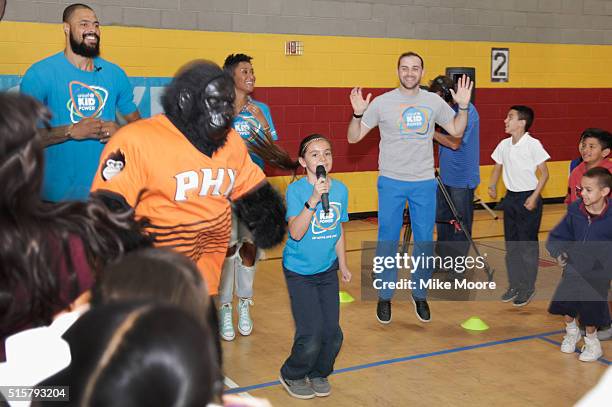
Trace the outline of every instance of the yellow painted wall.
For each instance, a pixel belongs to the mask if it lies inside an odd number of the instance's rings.
[[[397,85],[395,69],[398,54],[410,50],[420,53],[425,60],[426,82],[445,70],[446,66],[471,66],[476,68],[478,86],[488,88],[543,87],[597,87],[612,87],[612,75],[608,74],[612,62],[612,46],[597,45],[541,44],[490,42],[420,40],[301,35],[234,33],[155,29],[109,26],[102,28],[101,43],[104,57],[124,68],[129,76],[172,76],[183,63],[198,58],[206,58],[221,64],[229,52],[246,52],[255,57],[258,82],[258,86],[290,87],[344,87],[357,85],[367,87],[393,87]],[[0,23],[0,74],[23,74],[32,63],[64,48],[64,38],[61,24],[26,23],[5,21]],[[492,47],[506,47],[510,49],[510,81],[506,83],[490,83],[490,55]],[[284,43],[289,40],[304,41],[304,56],[290,57],[284,56]]]

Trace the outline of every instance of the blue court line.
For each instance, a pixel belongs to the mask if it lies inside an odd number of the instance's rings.
[[[473,345],[426,353],[374,362],[335,370],[332,375],[365,369],[379,366],[393,364],[413,360],[454,353],[481,348],[522,341],[563,333],[564,331],[559,330],[537,334],[489,342]],[[228,394],[247,392],[258,389],[279,385],[281,383],[278,380],[274,381],[236,388],[225,391]]]
[[[538,339],[545,341],[558,346],[558,347],[561,346],[561,342],[558,342],[554,340],[544,337],[539,337]],[[608,366],[612,363],[606,359],[602,357],[597,361],[607,366]],[[575,353],[580,353],[576,348]]]

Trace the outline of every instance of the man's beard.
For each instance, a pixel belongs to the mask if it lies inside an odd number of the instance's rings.
[[[80,43],[76,41],[71,32],[69,36],[70,38],[70,43],[72,51],[76,54],[84,57],[89,58],[97,57],[100,52],[100,40],[99,36],[95,35],[98,41],[96,42],[95,46],[86,46],[84,39]]]
[[[413,90],[414,89],[419,88],[420,84],[420,81],[417,81],[416,84],[411,87],[406,86],[401,80],[400,82],[401,86],[405,89],[409,90]]]

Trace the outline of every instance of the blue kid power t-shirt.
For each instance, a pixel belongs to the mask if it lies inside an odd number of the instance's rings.
[[[133,101],[133,89],[124,71],[116,65],[99,58],[94,58],[94,71],[82,71],[68,61],[63,51],[36,63],[27,70],[21,82],[21,92],[33,96],[48,107],[52,114],[51,126],[56,127],[74,124],[85,118],[97,118],[106,121],[116,121],[116,110],[125,115],[133,113],[137,108]],[[43,200],[58,201],[73,199],[87,199],[104,144],[94,139],[88,140],[69,140],[45,148],[45,167],[42,194]]]
[[[311,275],[323,272],[330,268],[337,258],[335,247],[341,236],[341,223],[349,221],[347,212],[348,191],[345,185],[337,179],[332,179],[329,195],[330,210],[327,215],[323,210],[321,202],[318,203],[308,229],[302,239],[298,241],[289,236],[283,252],[283,264],[285,268],[293,272],[304,275]],[[287,209],[286,219],[297,216],[304,208],[304,203],[311,197],[314,186],[308,182],[307,176],[289,185],[286,193]]]
[[[248,144],[253,136],[251,132],[255,132],[257,136],[263,139],[264,138],[263,129],[264,125],[257,120],[250,111],[247,110],[245,106],[238,115],[234,118],[232,126]],[[272,119],[269,107],[263,103],[249,98],[249,102],[257,106],[261,111],[269,125],[271,138],[276,142],[278,138]],[[253,162],[263,169],[264,167],[264,160],[255,153],[250,152],[250,156]]]

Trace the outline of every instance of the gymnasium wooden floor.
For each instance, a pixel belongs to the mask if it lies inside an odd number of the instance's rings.
[[[593,363],[579,362],[577,353],[569,355],[559,352],[563,326],[561,319],[547,313],[548,300],[541,299],[519,309],[499,301],[430,301],[432,320],[429,324],[420,323],[415,316],[412,304],[405,301],[394,301],[392,322],[388,325],[379,324],[375,316],[376,301],[360,301],[361,241],[374,241],[376,237],[376,223],[366,220],[354,220],[345,225],[349,265],[353,274],[353,281],[340,287],[355,297],[355,302],[341,305],[341,324],[345,339],[331,379],[332,393],[330,397],[302,400],[291,398],[278,382],[279,369],[290,351],[294,330],[287,292],[281,268],[282,247],[266,252],[266,259],[260,262],[255,283],[254,330],[250,337],[242,337],[237,333],[236,340],[223,344],[227,382],[232,392],[267,398],[275,406],[311,405],[344,406],[391,406],[426,405],[479,406],[483,405],[524,406],[571,406],[596,383],[612,360],[612,341],[602,342],[605,358]],[[483,209],[475,212],[474,238],[482,242],[503,241],[503,219],[495,220]],[[545,205],[540,240],[545,240],[548,232],[564,214],[564,204]],[[560,275],[560,269],[547,260],[544,252],[538,280],[557,279]],[[489,330],[477,332],[464,330],[459,324],[471,316],[478,316],[490,326]],[[491,248],[490,264],[497,269],[503,267],[503,250]],[[505,275],[498,273],[496,279],[505,290]]]

